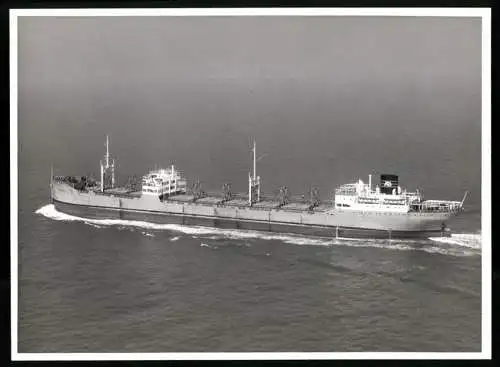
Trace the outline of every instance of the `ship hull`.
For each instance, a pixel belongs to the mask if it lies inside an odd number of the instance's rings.
[[[163,202],[154,197],[130,197],[88,192],[81,192],[64,183],[54,183],[52,189],[52,200],[57,210],[75,216],[91,219],[114,219],[138,221],[145,221],[153,223],[210,226],[227,229],[240,229],[299,234],[326,237],[367,238],[417,238],[439,236],[449,236],[449,231],[442,231],[442,223],[449,219],[449,215],[438,213],[427,213],[419,215],[401,214],[362,213],[338,211],[331,215],[321,211],[317,213],[235,207],[191,203]]]

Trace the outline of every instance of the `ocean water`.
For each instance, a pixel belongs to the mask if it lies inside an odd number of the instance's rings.
[[[221,229],[132,222],[88,220],[58,213],[50,203],[48,187],[51,163],[56,164],[55,173],[96,172],[96,164],[103,150],[102,139],[96,141],[75,134],[64,137],[65,127],[37,130],[35,123],[29,129],[20,124],[19,215],[19,352],[268,352],[415,351],[481,351],[481,246],[479,186],[472,187],[466,212],[449,224],[454,234],[450,239],[433,238],[418,241],[342,240]],[[284,177],[299,166],[303,175],[311,175],[325,188],[337,171],[317,173],[317,167],[298,162],[299,158],[285,143],[278,159],[279,145],[269,147],[279,168],[273,176],[271,164],[263,159],[258,166],[268,191],[275,176]],[[205,183],[216,189],[222,172],[237,182],[247,173],[216,163],[219,158],[228,163],[231,155],[228,151],[207,162],[206,156],[191,155],[191,165],[186,157],[182,169],[190,173],[204,164],[214,168],[206,171]],[[454,161],[443,160],[445,167],[428,176],[429,188],[425,194],[459,200],[463,194],[454,188],[465,175],[452,174]],[[129,139],[130,129],[114,127],[112,153],[118,150],[122,160],[129,148],[119,141]],[[235,159],[245,170],[245,141],[241,138],[243,147],[234,150]],[[304,179],[290,176],[290,186],[298,192]],[[316,154],[319,160],[335,162],[333,156],[306,151],[305,156]],[[204,145],[209,151],[218,144],[217,137],[208,137]],[[181,151],[186,148],[174,138],[165,138],[165,146],[177,145]],[[415,175],[409,166],[400,175],[402,180]],[[122,175],[127,166],[125,162],[117,168]],[[230,130],[222,143],[233,138]],[[137,161],[145,159],[139,149]],[[329,152],[329,144],[323,144],[324,151]],[[288,153],[296,158],[291,163]]]
[[[48,197],[48,175],[41,173],[46,156],[33,154],[41,142],[33,138],[32,145],[23,145],[20,154],[23,167],[32,165],[32,171],[20,171],[19,220],[19,352],[268,352],[415,351],[481,351],[481,258],[480,207],[468,206],[468,211],[450,224],[454,234],[451,238],[431,238],[423,240],[351,240],[307,237],[294,235],[113,220],[94,220],[70,216],[56,211]],[[91,149],[88,156],[97,156],[98,152]]]
[[[337,26],[348,23],[350,32],[333,31],[327,19],[301,28],[291,39],[261,18],[258,39],[228,40],[242,29],[251,29],[251,19],[226,24],[218,31],[201,31],[180,49],[175,28],[165,28],[162,20],[150,20],[139,26],[131,20],[115,20],[104,27],[96,20],[32,19],[20,21],[18,133],[19,141],[19,295],[18,352],[395,352],[479,352],[481,348],[481,141],[480,42],[464,42],[457,30],[472,27],[471,33],[480,37],[480,28],[472,21],[460,29],[459,20],[433,21],[431,28],[412,19],[413,28],[398,20],[392,29],[386,21],[363,22],[369,33],[357,33],[353,20],[336,21]],[[322,198],[328,200],[336,186],[361,178],[367,181],[368,174],[396,173],[403,187],[413,190],[420,187],[426,198],[460,200],[467,189],[466,211],[450,223],[452,237],[413,241],[351,240],[137,222],[96,220],[68,216],[55,210],[49,199],[50,166],[56,175],[98,175],[106,134],[111,134],[111,154],[116,157],[118,183],[133,174],[141,175],[156,165],[176,164],[191,182],[199,178],[207,191],[220,190],[224,182],[231,182],[234,191],[245,192],[251,162],[250,141],[256,137],[263,191],[272,194],[285,183],[293,194],[307,193],[310,186],[318,187]],[[298,39],[317,28],[341,54],[329,57],[319,45]],[[432,36],[446,21],[457,25],[447,37]],[[392,40],[382,37],[407,32],[421,41]],[[127,56],[123,62],[107,64],[108,52],[120,52]],[[338,43],[345,34],[366,34],[354,42]],[[286,39],[279,46],[257,51],[270,40]],[[121,34],[145,38],[141,41],[118,41]],[[370,37],[382,29],[386,34],[375,42]],[[197,28],[191,22],[183,34]],[[447,66],[433,73],[435,64]],[[192,56],[181,62],[183,52]]]
[[[341,240],[210,228],[87,219],[68,216],[57,212],[49,201],[50,156],[70,174],[97,164],[102,144],[72,136],[71,143],[65,142],[58,131],[36,133],[34,129],[25,131],[21,137],[19,189],[19,352],[210,352],[297,351],[301,352],[382,351],[481,351],[481,245],[480,208],[476,190],[471,190],[466,212],[449,224],[454,234],[450,239],[433,238],[419,241]],[[431,180],[436,192],[444,191],[447,181],[435,176]],[[213,161],[215,173],[206,176],[216,182],[221,168]],[[117,128],[112,137],[116,142],[122,138],[122,130]],[[304,167],[300,171],[314,177],[314,167]],[[282,163],[282,171],[293,170],[295,165]],[[270,172],[261,174],[265,183],[271,180]],[[444,198],[460,199],[459,192]],[[237,171],[232,177],[236,180],[240,178]],[[56,173],[65,171],[56,166]]]
[[[36,227],[31,230],[41,235],[31,246],[22,247],[20,259],[20,324],[19,351],[24,352],[208,352],[302,351],[480,351],[480,258],[480,234],[454,234],[451,238],[422,240],[339,240],[292,235],[110,220],[91,220],[58,213],[50,203],[36,210]]]

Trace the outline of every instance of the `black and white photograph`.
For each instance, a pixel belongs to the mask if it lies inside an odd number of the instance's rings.
[[[88,11],[17,12],[11,32],[15,60],[10,90],[15,95],[14,118],[15,191],[16,240],[12,241],[14,285],[13,354],[23,357],[99,354],[153,354],[199,359],[209,355],[225,358],[230,354],[274,356],[299,353],[306,359],[320,354],[381,353],[469,353],[475,356],[490,350],[486,343],[484,291],[485,254],[491,254],[490,227],[484,205],[491,195],[484,185],[490,146],[483,141],[490,125],[484,102],[484,41],[486,8],[455,13],[384,15],[317,13],[301,15],[300,10],[250,12],[169,10],[118,14]]]

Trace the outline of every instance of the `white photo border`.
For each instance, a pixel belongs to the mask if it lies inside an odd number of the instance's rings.
[[[485,8],[250,8],[175,8],[117,9],[10,9],[9,17],[10,39],[10,148],[11,258],[11,358],[16,361],[121,360],[291,360],[312,359],[316,360],[333,359],[491,359],[491,293],[492,289],[491,248],[491,8]],[[360,353],[356,352],[348,353],[224,353],[18,353],[18,132],[17,109],[18,103],[17,63],[18,59],[17,46],[17,17],[37,17],[70,16],[211,16],[384,16],[439,17],[480,17],[482,21],[482,164],[481,185],[482,207],[481,217],[482,257],[482,351],[477,353],[378,353],[374,352]]]

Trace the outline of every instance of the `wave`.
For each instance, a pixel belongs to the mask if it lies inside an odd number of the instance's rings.
[[[475,249],[481,249],[481,234],[474,234],[458,233],[456,234],[452,234],[451,237],[431,237],[430,239],[437,242],[464,247]]]
[[[103,226],[102,226],[88,222],[85,223],[95,228],[103,228]]]
[[[217,249],[218,247],[218,246],[206,244],[207,243],[202,243],[201,242],[200,247],[206,247],[212,249]]]
[[[432,237],[427,239],[413,240],[360,239],[338,238],[312,237],[289,234],[276,234],[249,230],[229,229],[222,229],[214,227],[191,226],[172,224],[156,224],[148,222],[113,219],[90,219],[70,215],[57,211],[52,203],[43,207],[34,212],[48,218],[61,221],[79,221],[89,225],[101,228],[105,226],[117,226],[121,228],[131,228],[137,227],[147,230],[165,230],[187,234],[194,238],[200,237],[212,240],[248,240],[255,239],[269,241],[279,241],[284,243],[296,245],[324,246],[370,247],[390,250],[413,251],[420,251],[456,256],[476,256],[481,254],[481,235],[476,233],[466,233],[454,234],[450,237]],[[143,231],[142,233],[147,236],[155,236],[149,232]],[[203,242],[200,246],[214,248]],[[171,237],[170,241],[177,241],[179,237]]]

